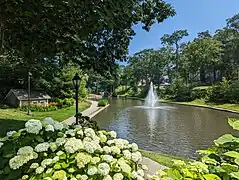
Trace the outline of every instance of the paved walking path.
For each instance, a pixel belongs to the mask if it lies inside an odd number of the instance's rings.
[[[91,106],[82,112],[81,112],[83,116],[87,116],[92,117],[90,116],[101,108],[99,107],[98,106],[98,102],[96,101],[89,101],[91,104]],[[75,122],[75,117],[73,117],[75,116],[71,117],[64,121],[63,122],[67,124],[71,124]]]
[[[156,174],[157,171],[167,169],[167,167],[160,164],[146,157],[143,157],[143,159],[141,163],[142,164],[147,166],[148,168],[148,170],[144,173],[147,174],[148,174],[152,176]]]

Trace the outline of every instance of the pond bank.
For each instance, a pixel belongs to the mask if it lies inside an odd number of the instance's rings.
[[[92,118],[100,112],[107,108],[109,105],[109,104],[103,107],[99,107],[98,105],[98,101],[87,101],[91,103],[91,106],[83,111],[82,114],[82,116],[86,116],[90,117],[90,119]],[[73,116],[63,121],[64,123],[71,124],[74,122],[75,122],[75,117]]]
[[[180,105],[191,106],[204,108],[216,110],[221,111],[237,114],[239,114],[239,104],[214,104],[206,103],[205,101],[201,100],[197,100],[190,102],[177,102],[172,100],[168,100],[162,99],[158,101],[161,103],[176,104]],[[119,96],[121,98],[125,98],[139,100],[144,100],[144,98],[133,97]]]

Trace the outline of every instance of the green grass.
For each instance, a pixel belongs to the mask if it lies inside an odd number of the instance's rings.
[[[62,121],[74,115],[75,113],[75,106],[70,107],[66,108],[55,110],[57,111],[41,112],[32,112],[32,116],[28,116],[26,112],[20,110],[15,108],[9,109],[0,109],[0,119],[11,120],[22,120],[37,119],[41,120],[45,118],[46,117],[51,117],[56,120],[58,121]],[[79,110],[82,111],[86,109],[90,106],[90,103],[86,102],[83,102],[79,104]]]
[[[228,110],[239,111],[239,104],[218,104],[205,102],[205,100],[196,100],[189,102],[185,102],[185,104],[200,105],[204,106],[208,106],[212,107],[225,109]]]
[[[0,137],[5,135],[7,131],[16,130],[23,128],[26,120],[33,119],[37,119],[42,120],[46,117],[51,117],[55,120],[60,121],[66,120],[68,118],[75,115],[75,106],[71,106],[73,107],[63,108],[65,109],[59,109],[55,111],[47,112],[34,112],[33,111],[32,116],[28,116],[26,112],[21,111],[18,109],[0,109]],[[88,102],[83,102],[79,104],[79,110],[82,111],[90,107],[90,103]]]
[[[175,160],[179,160],[190,161],[189,159],[185,159],[180,157],[177,157],[165,154],[157,153],[151,151],[141,150],[140,149],[141,154],[145,157],[147,157],[157,162],[162,165],[169,167],[172,167],[173,162],[171,161]]]

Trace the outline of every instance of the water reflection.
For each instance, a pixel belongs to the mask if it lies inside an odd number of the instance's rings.
[[[140,148],[157,152],[166,153],[173,155],[188,157],[195,157],[195,151],[212,145],[213,140],[226,133],[235,133],[227,124],[227,117],[234,117],[239,115],[202,108],[191,107],[178,105],[169,105],[161,104],[161,107],[156,109],[143,108],[137,106],[143,105],[141,101],[123,99],[123,100],[112,100],[110,103],[110,107],[96,116],[94,120],[97,120],[100,127],[109,130],[115,130],[121,138],[125,138],[132,142],[136,142]]]

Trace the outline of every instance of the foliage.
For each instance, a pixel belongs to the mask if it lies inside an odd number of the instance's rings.
[[[197,87],[193,88],[191,92],[192,100],[199,99],[208,99],[208,97],[211,93],[210,85],[209,87],[207,86],[204,87]]]
[[[227,80],[224,78],[222,82],[218,85],[213,86],[209,97],[209,101],[219,103],[239,103],[239,82],[237,81],[231,82]]]
[[[189,162],[191,163],[186,163],[183,161],[175,161],[173,167],[168,169],[163,172],[159,173],[159,175],[162,178],[170,177],[172,179],[203,179],[209,180],[214,179],[239,179],[238,169],[239,167],[239,154],[238,150],[239,144],[239,136],[234,136],[230,134],[225,134],[214,141],[214,146],[209,148],[205,150],[199,150],[200,157],[199,161]],[[239,120],[229,118],[228,121],[229,125],[235,130],[239,131]]]
[[[21,1],[10,1],[4,0],[1,4],[1,18],[0,22],[1,26],[0,37],[0,50],[1,56],[3,51],[22,59],[27,65],[24,69],[32,70],[38,66],[43,61],[57,57],[62,58],[66,61],[72,60],[78,64],[84,69],[94,69],[103,74],[105,70],[110,70],[116,60],[121,60],[125,59],[127,53],[130,40],[135,34],[132,26],[141,22],[144,29],[148,31],[153,24],[157,22],[160,23],[170,16],[176,14],[171,5],[163,1],[155,0],[144,1],[136,0],[128,0],[116,1],[112,0],[102,1],[86,1],[88,2],[74,0],[64,1],[62,0],[56,1],[34,0],[29,2],[25,0]]]
[[[69,126],[65,124],[57,122],[50,118],[46,118],[44,121],[34,120],[30,120],[25,123],[25,128],[18,131],[11,131],[6,134],[8,135],[0,140],[0,177],[5,180],[26,179],[80,179],[139,179],[139,180],[143,179],[144,173],[143,168],[139,163],[142,157],[136,144],[129,144],[128,140],[120,139],[116,139],[116,133],[112,131],[111,132],[94,130],[88,127],[84,127],[80,125],[73,125]]]
[[[56,105],[31,105],[30,109],[31,109],[32,112],[43,112],[54,111],[58,109]],[[25,106],[20,107],[21,112],[22,111],[26,111],[25,112],[28,110],[28,106],[27,105]]]
[[[98,106],[106,106],[108,104],[108,100],[107,99],[103,99],[98,102]]]
[[[74,99],[72,98],[68,98],[62,99],[56,98],[55,101],[57,104],[57,106],[59,109],[68,107],[73,106],[74,102]]]

